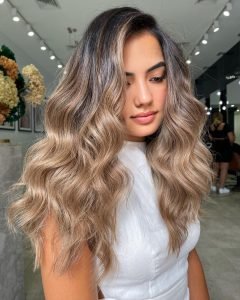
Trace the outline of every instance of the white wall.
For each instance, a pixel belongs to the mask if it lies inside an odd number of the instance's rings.
[[[240,144],[240,115],[239,111],[237,114],[235,111],[234,122],[234,126],[236,138],[236,143]]]
[[[240,108],[240,84],[238,83],[240,79],[236,79],[238,80],[233,81],[229,84],[227,86],[227,96],[229,103],[230,104],[234,104],[239,106]]]
[[[219,104],[220,96],[217,95],[217,91],[214,91],[214,92],[210,94],[210,105],[214,107],[214,106],[218,106]]]

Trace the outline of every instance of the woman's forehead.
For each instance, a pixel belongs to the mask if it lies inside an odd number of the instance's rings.
[[[148,70],[148,69],[157,64],[164,61],[164,59],[161,47],[157,39],[151,34],[147,32],[137,35],[133,36],[129,38],[125,45],[123,53],[124,65],[126,72],[130,72],[137,68]]]

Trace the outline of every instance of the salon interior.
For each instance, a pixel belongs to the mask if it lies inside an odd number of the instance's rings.
[[[44,299],[39,269],[33,273],[33,253],[29,242],[20,234],[13,236],[9,231],[6,224],[6,208],[11,201],[4,193],[12,183],[16,182],[21,173],[24,157],[29,147],[44,135],[43,117],[44,113],[44,104],[55,87],[69,57],[76,47],[88,23],[99,13],[109,8],[124,6],[132,6],[154,15],[159,23],[182,48],[191,73],[195,97],[204,104],[207,118],[210,125],[214,112],[222,112],[223,121],[229,125],[234,134],[235,150],[229,165],[225,186],[225,192],[221,193],[212,190],[202,205],[201,234],[197,247],[204,269],[211,300],[240,300],[240,158],[240,16],[240,0],[127,0],[90,0],[86,1],[70,0],[0,0],[0,72],[4,63],[1,59],[8,50],[14,54],[20,72],[27,75],[31,68],[36,71],[41,82],[39,92],[44,91],[43,102],[27,104],[21,118],[8,122],[2,122],[0,126],[0,183],[1,187],[0,202],[0,300],[39,300]],[[207,139],[206,144],[210,149],[212,140]],[[0,84],[0,106],[2,102],[1,92],[2,87]]]

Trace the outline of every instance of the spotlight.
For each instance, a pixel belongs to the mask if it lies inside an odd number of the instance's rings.
[[[206,34],[208,33],[204,34],[204,36],[202,40],[202,44],[206,45],[208,42],[208,34]]]
[[[200,50],[198,46],[197,48],[196,46],[194,54],[196,56],[200,54]]]
[[[47,48],[43,41],[40,41],[40,49],[43,51],[45,51]]]
[[[224,104],[223,103],[220,99],[219,104],[220,105]]]
[[[223,15],[227,17],[230,16],[230,12],[232,9],[232,5],[230,2],[228,3],[227,4],[224,11],[223,10]]]
[[[217,95],[220,96],[221,94],[221,92],[219,91],[217,91]]]
[[[232,104],[231,107],[234,107],[236,105]]]
[[[237,110],[238,113],[240,110],[238,109]]]
[[[209,115],[212,113],[208,111],[206,114]]]
[[[187,64],[191,64],[191,59],[189,57],[186,61]]]
[[[208,108],[209,107],[205,106],[205,110],[208,110]]]
[[[51,52],[50,53],[50,59],[53,60],[56,58],[54,54]]]
[[[229,103],[229,101],[226,101],[227,106]]]
[[[226,106],[224,106],[223,105],[222,110],[226,110]]]
[[[57,67],[60,69],[64,66],[60,63],[58,63]]]
[[[218,31],[219,31],[220,27],[219,29],[219,23],[216,19],[213,24],[213,31],[214,33]]]
[[[12,20],[15,22],[19,22],[20,21],[20,17],[17,15],[17,11],[16,8],[12,8]]]
[[[212,109],[214,108],[210,107],[210,111],[212,111]]]
[[[27,26],[27,32],[28,36],[32,37],[32,36],[36,35],[35,34],[30,25],[28,23]]]

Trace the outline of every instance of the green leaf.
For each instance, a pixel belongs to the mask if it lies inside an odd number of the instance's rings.
[[[4,45],[2,45],[0,51],[0,55],[4,56],[13,60],[16,61],[14,53],[6,46]]]

